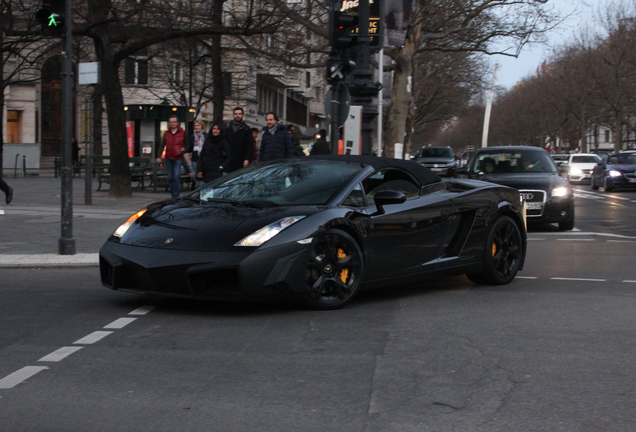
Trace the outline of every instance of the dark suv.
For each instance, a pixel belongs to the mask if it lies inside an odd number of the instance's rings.
[[[441,176],[448,177],[456,177],[457,163],[453,150],[449,147],[422,147],[418,154],[413,157],[412,160]]]

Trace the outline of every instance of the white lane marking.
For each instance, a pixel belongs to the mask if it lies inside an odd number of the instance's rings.
[[[578,278],[564,278],[554,277],[550,279],[553,280],[572,281],[580,281],[599,282],[606,282],[606,279],[598,279]]]
[[[129,313],[129,315],[145,315],[151,311],[156,307],[154,306],[142,306]]]
[[[596,192],[574,188],[572,189],[576,192],[579,192],[591,196],[589,197],[594,197],[609,199],[609,198],[614,199],[627,201],[631,200],[630,198],[620,197],[621,196],[612,195],[605,193],[602,194],[598,192]]]
[[[621,281],[624,283],[636,283],[636,280],[623,280],[625,281]]]
[[[636,241],[626,240],[607,240],[607,242],[620,243],[636,243]]]
[[[26,380],[43,370],[49,369],[48,366],[27,366],[11,374],[0,380],[0,389],[10,389],[21,383]]]
[[[138,318],[120,318],[110,323],[103,327],[103,328],[108,329],[120,329],[131,323],[137,319]]]
[[[74,342],[73,344],[91,344],[95,343],[99,341],[105,337],[113,333],[112,331],[96,331]]]
[[[562,236],[566,237],[587,236],[591,236],[608,237],[615,238],[632,239],[636,239],[636,237],[617,234],[604,233],[588,232],[576,232],[570,231],[572,232],[557,232],[551,233],[549,232],[541,233],[542,236]]]
[[[560,238],[556,240],[559,241],[594,241],[594,239],[587,239],[569,238]]]
[[[78,347],[66,346],[68,347],[63,347],[45,356],[37,361],[44,362],[58,362],[62,360],[72,354],[82,349],[84,347]]]
[[[523,276],[517,276],[514,278],[519,279],[524,279],[533,280],[537,279],[537,277]]]
[[[530,241],[542,241],[546,239],[544,238],[532,238],[528,237],[527,240]]]

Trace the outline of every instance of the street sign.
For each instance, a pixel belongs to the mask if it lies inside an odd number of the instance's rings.
[[[80,63],[78,70],[78,84],[82,85],[95,84],[99,84],[99,62],[92,62],[88,63]]]

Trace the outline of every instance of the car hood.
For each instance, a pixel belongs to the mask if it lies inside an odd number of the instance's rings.
[[[120,243],[135,246],[179,250],[212,251],[225,251],[232,248],[235,244],[256,231],[283,218],[291,216],[309,216],[320,211],[320,207],[271,207],[259,208],[221,203],[201,203],[181,201],[161,203],[149,206],[148,211],[133,224],[119,241]]]
[[[478,179],[519,189],[529,189],[550,191],[556,187],[567,186],[570,184],[565,179],[555,174],[543,173],[512,174],[505,174],[497,173],[495,174],[486,174],[478,177]]]

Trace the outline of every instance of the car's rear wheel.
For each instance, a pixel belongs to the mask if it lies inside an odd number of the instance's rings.
[[[470,280],[478,284],[499,285],[507,284],[513,280],[517,273],[523,257],[523,246],[521,234],[518,226],[509,216],[503,216],[495,221],[488,236],[484,253],[483,272],[476,274],[472,274],[466,275]]]
[[[361,249],[353,238],[344,231],[332,229],[317,237],[314,241],[309,254],[309,260],[306,272],[306,292],[304,296],[305,301],[311,308],[326,310],[340,308],[353,299],[359,290],[364,268]]]

